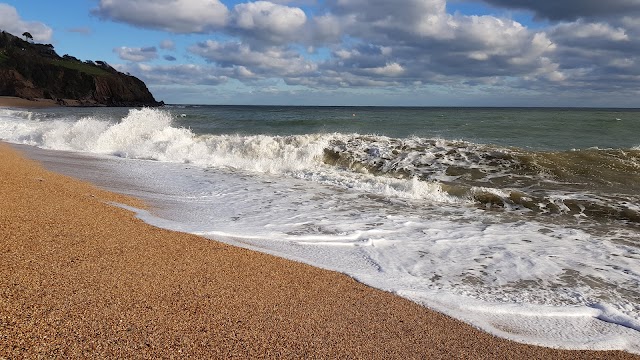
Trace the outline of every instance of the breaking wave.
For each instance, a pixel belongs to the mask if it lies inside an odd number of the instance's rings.
[[[390,138],[385,136],[335,133],[281,136],[263,135],[197,135],[189,129],[174,126],[174,116],[167,110],[144,108],[131,110],[121,119],[106,120],[89,116],[77,118],[56,118],[28,111],[0,110],[0,138],[12,142],[32,145],[49,149],[105,154],[128,158],[187,163],[203,167],[214,167],[268,174],[283,175],[395,197],[427,200],[435,202],[476,204],[479,208],[518,211],[536,215],[545,214],[620,220],[640,224],[640,208],[636,197],[640,190],[640,149],[593,149],[556,152],[536,152],[454,140],[417,138]]]

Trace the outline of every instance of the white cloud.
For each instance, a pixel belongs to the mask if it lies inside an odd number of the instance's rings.
[[[313,30],[310,35],[312,39],[320,43],[332,43],[340,41],[342,36],[345,31],[344,29],[355,23],[355,17],[351,16],[341,17],[335,16],[331,14],[320,15],[312,19],[312,28]]]
[[[250,30],[267,31],[279,34],[284,34],[298,29],[304,25],[306,21],[306,14],[299,8],[289,7],[265,1],[259,1],[255,2],[238,4],[234,8],[235,25],[242,29]]]
[[[214,31],[223,27],[227,24],[229,12],[226,6],[217,0],[100,0],[98,6],[92,12],[102,18],[122,22],[141,27],[159,29],[176,33],[205,33]]]
[[[259,50],[253,49],[250,45],[237,42],[227,42],[223,43],[211,40],[205,42],[189,48],[189,51],[223,67],[241,66],[253,73],[268,77],[273,76],[288,77],[292,76],[309,75],[318,69],[316,64],[303,58],[299,53],[282,47],[274,46]]]
[[[565,23],[557,26],[553,31],[554,35],[566,39],[588,39],[591,41],[611,41],[615,42],[626,41],[630,41],[629,37],[624,29],[619,27],[615,28],[607,23],[586,23],[582,21],[578,21],[573,23]]]
[[[116,66],[117,70],[134,74],[149,84],[160,85],[218,85],[226,82],[230,79],[218,69],[212,67],[193,64],[185,64],[166,66],[156,66],[136,63],[132,64]]]
[[[395,63],[389,63],[384,66],[367,69],[364,69],[374,74],[389,77],[399,76],[405,73],[405,69],[398,63],[394,62]]]
[[[244,78],[249,79],[258,77],[255,74],[244,66],[236,66],[234,69],[236,74],[238,78]]]
[[[303,28],[308,20],[303,10],[299,8],[286,6],[264,1],[253,2],[237,4],[234,8],[231,16],[232,22],[230,31],[239,33],[242,36],[249,39],[257,39],[261,42],[267,42],[275,44],[279,44],[300,39],[304,34]]]
[[[409,0],[392,2],[356,0],[331,0],[332,12],[322,16],[322,23],[340,23],[342,35],[349,37],[349,41],[333,47],[333,59],[324,66],[343,76],[346,72],[358,77],[378,77],[401,76],[408,85],[417,81],[426,83],[447,82],[465,78],[478,79],[506,76],[545,76],[549,68],[542,60],[548,61],[556,46],[544,31],[534,32],[516,21],[490,16],[470,16],[447,13],[445,0]]]
[[[137,48],[123,47],[119,47],[112,50],[123,60],[135,62],[143,62],[152,60],[158,58],[157,49],[154,47]]]
[[[590,90],[623,92],[625,89],[632,90],[637,80],[637,75],[640,71],[640,41],[637,40],[638,30],[626,23],[625,18],[617,26],[604,22],[588,22],[582,19],[571,23],[563,23],[549,28],[549,36],[557,45],[555,60],[560,66],[558,70],[566,75],[565,84],[571,88],[581,88],[586,91]]]
[[[220,42],[211,40],[192,47],[188,50],[223,68],[237,70],[227,76],[239,78],[279,78],[287,83],[315,87],[371,86],[376,87],[421,84],[448,84],[458,81],[486,82],[487,78],[496,83],[503,77],[523,77],[560,80],[563,75],[560,68],[549,55],[554,53],[556,46],[543,31],[533,32],[516,21],[489,16],[469,16],[447,13],[445,0],[407,0],[392,2],[377,0],[329,0],[327,11],[308,21],[300,9],[286,7],[267,2],[240,4],[233,9],[231,26],[240,37],[237,41]],[[315,49],[324,46],[332,49],[330,58],[310,60],[304,58],[301,53],[306,46],[294,47],[285,45],[293,40],[310,44]],[[297,34],[302,31],[307,32],[303,37]]]
[[[201,33],[214,32],[225,41],[205,41],[188,48],[189,52],[205,59],[210,65],[196,68],[178,67],[165,68],[167,72],[184,79],[189,75],[206,77],[213,85],[233,78],[243,82],[276,81],[317,89],[359,87],[470,86],[491,86],[504,89],[541,89],[547,86],[559,89],[593,85],[597,89],[617,88],[631,81],[640,69],[640,25],[634,13],[621,17],[610,18],[586,8],[573,12],[565,4],[560,7],[564,14],[557,14],[563,23],[530,27],[512,19],[494,15],[471,15],[447,12],[447,0],[275,0],[238,3],[230,10],[218,0],[101,0],[95,13],[105,18],[148,28],[162,29],[177,33]],[[529,8],[545,18],[552,18],[551,10],[558,1],[542,0],[534,5],[525,0],[483,0],[501,6],[520,9]],[[145,61],[156,58],[139,48],[120,48],[119,55],[129,61]],[[161,68],[154,67],[148,78],[168,83],[168,77],[158,75]],[[159,45],[162,50],[173,50],[176,44],[166,39]],[[620,11],[629,0],[612,0]],[[603,5],[594,0],[588,2],[601,9]],[[299,8],[304,1],[309,12]]]
[[[174,50],[175,48],[175,42],[169,39],[164,39],[160,44],[160,48],[166,50]]]
[[[7,4],[0,3],[0,29],[21,37],[24,32],[28,32],[32,35],[34,40],[40,42],[49,42],[53,34],[53,30],[43,23],[32,21],[26,21],[22,19],[15,8]]]

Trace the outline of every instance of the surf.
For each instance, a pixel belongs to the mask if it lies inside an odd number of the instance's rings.
[[[499,336],[513,336],[519,341],[574,348],[633,348],[639,342],[635,325],[640,313],[636,300],[640,283],[638,231],[631,217],[638,203],[632,190],[633,181],[593,172],[594,179],[582,176],[576,161],[590,160],[594,165],[602,163],[632,179],[636,156],[633,149],[597,149],[546,151],[452,138],[371,134],[345,131],[271,134],[234,126],[217,131],[227,119],[218,119],[198,107],[196,116],[189,107],[178,109],[179,115],[165,109],[132,109],[119,116],[107,110],[81,114],[69,109],[51,113],[28,112],[16,113],[0,112],[0,138],[7,141],[72,152],[66,159],[99,155],[89,166],[81,166],[71,173],[114,190],[140,197],[152,205],[152,210],[137,215],[154,225],[216,239],[346,273],[364,283],[402,295],[469,322]],[[606,339],[596,334],[603,325],[610,329]],[[571,333],[583,326],[585,331]]]

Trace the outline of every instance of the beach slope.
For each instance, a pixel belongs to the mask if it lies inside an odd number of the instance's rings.
[[[5,96],[0,96],[0,107],[11,107],[30,108],[53,107],[59,106],[55,101],[48,99],[33,99],[31,100],[17,97]]]
[[[25,159],[8,145],[0,143],[0,343],[0,358],[72,357],[113,358],[362,358],[370,359],[453,358],[495,359],[630,359],[639,357],[622,352],[563,351],[520,344],[497,338],[392,294],[367,287],[341,274],[185,234],[168,231],[145,224],[128,211],[109,204],[115,202],[141,207],[137,200],[106,192],[74,179],[46,171],[34,162]]]

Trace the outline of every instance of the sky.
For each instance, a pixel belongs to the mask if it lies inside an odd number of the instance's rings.
[[[283,0],[261,1],[199,0],[67,0],[60,2],[37,0],[0,1],[0,29],[19,36],[28,30],[36,42],[53,44],[59,55],[69,54],[83,60],[100,60],[142,79],[157,99],[173,104],[364,105],[407,106],[565,106],[588,107],[640,107],[640,0]]]

